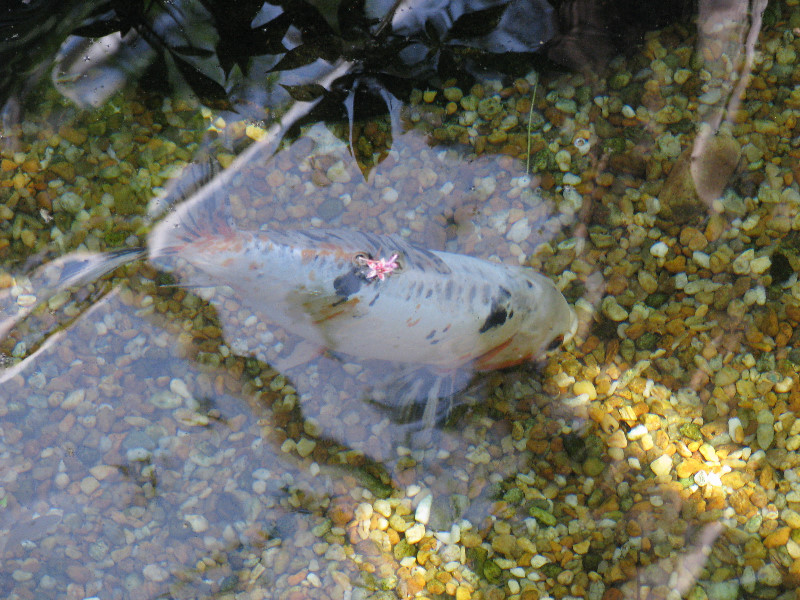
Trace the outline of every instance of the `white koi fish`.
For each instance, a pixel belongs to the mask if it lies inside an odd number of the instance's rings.
[[[468,368],[480,371],[504,368],[535,358],[574,335],[577,324],[575,314],[551,280],[529,268],[505,265],[455,253],[422,249],[399,237],[341,229],[266,231],[238,229],[206,203],[185,203],[163,220],[149,236],[150,260],[158,263],[167,256],[182,258],[215,285],[229,285],[243,303],[273,323],[319,347],[359,358],[425,365],[443,369]]]

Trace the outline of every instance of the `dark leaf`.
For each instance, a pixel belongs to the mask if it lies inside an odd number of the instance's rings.
[[[185,56],[190,56],[206,58],[213,57],[215,51],[191,46],[182,45],[180,46],[170,46],[171,50]]]
[[[440,39],[440,34],[431,20],[426,20],[424,25],[425,33],[431,42],[438,43]]]
[[[290,1],[281,3],[287,14],[290,17],[291,23],[301,31],[305,39],[309,40],[318,37],[327,37],[337,35],[323,14],[319,11],[317,7],[310,3],[302,0],[288,0]]]
[[[226,90],[218,83],[204,74],[191,64],[173,53],[170,54],[178,70],[192,90],[197,96],[205,101],[212,101],[218,103],[228,103],[228,96]]]
[[[95,38],[103,37],[116,32],[126,32],[130,29],[131,24],[120,19],[115,18],[109,20],[90,23],[77,27],[72,31],[72,35],[84,37]]]
[[[246,73],[249,60],[256,56],[284,54],[289,50],[282,44],[290,23],[284,14],[256,29],[247,28],[243,30],[234,31],[220,30],[220,40],[217,46],[217,53],[219,61],[225,73],[229,74],[234,64],[238,64],[242,71]]]
[[[282,42],[290,25],[288,19],[282,18],[286,15],[281,16],[258,28],[251,30],[245,38],[247,41],[247,52],[251,55],[256,56],[266,54],[282,54],[288,50]]]
[[[365,0],[341,0],[338,9],[338,21],[342,36],[348,38],[352,35],[358,35],[369,30],[370,24],[365,15]]]
[[[338,40],[334,38],[328,38],[324,39],[315,39],[313,42],[302,44],[288,51],[270,71],[276,71],[289,70],[310,64],[319,59],[324,59],[332,61],[336,59],[338,54],[335,50],[338,45]]]
[[[447,37],[451,39],[481,37],[490,34],[498,25],[508,5],[509,4],[500,4],[502,5],[492,7],[482,10],[466,13],[460,16],[449,30]]]

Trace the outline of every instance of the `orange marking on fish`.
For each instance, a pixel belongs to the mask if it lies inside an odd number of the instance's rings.
[[[503,368],[491,362],[491,360],[505,349],[512,343],[514,336],[513,336],[501,344],[491,349],[476,359],[475,364],[476,369],[483,370],[492,370],[500,368]],[[523,361],[517,360],[516,362],[508,365],[509,366]]]
[[[320,324],[346,314],[360,302],[360,299],[356,297],[336,306],[328,306],[319,311],[319,318],[315,319],[312,321],[315,325]]]
[[[418,318],[415,320],[413,320],[410,318],[406,320],[407,325],[410,327],[417,325],[420,321],[422,319]]]
[[[317,325],[325,322],[332,319],[345,313],[345,310],[339,310],[339,311],[323,316],[320,318],[313,321],[314,324]]]
[[[301,249],[301,258],[303,263],[307,263],[314,259],[314,257],[319,255],[323,255],[323,253],[310,249]]]

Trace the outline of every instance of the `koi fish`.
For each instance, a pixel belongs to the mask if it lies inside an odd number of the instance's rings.
[[[151,261],[158,264],[168,257],[180,257],[211,283],[231,287],[242,302],[273,323],[323,349],[360,358],[430,366],[445,370],[465,367],[479,371],[501,369],[536,358],[574,335],[577,325],[575,313],[551,280],[529,268],[506,265],[455,253],[423,249],[397,236],[342,229],[268,231],[240,229],[222,217],[210,202],[182,204],[151,232],[148,247]]]

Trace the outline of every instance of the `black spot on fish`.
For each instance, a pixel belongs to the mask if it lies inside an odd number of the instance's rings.
[[[445,289],[445,298],[447,301],[451,300],[452,296],[453,288],[454,285],[452,280],[451,280],[447,282]]]
[[[429,288],[425,296],[425,299],[429,299],[433,294],[433,289],[431,289]]]
[[[433,338],[436,332],[436,330],[432,330],[428,335],[426,335],[425,339],[429,339],[428,340]]]
[[[528,287],[529,288],[533,288],[533,285],[531,281],[527,280],[526,279],[526,283]]]
[[[350,296],[358,292],[367,280],[363,276],[357,269],[353,269],[348,272],[334,279],[333,285],[336,292],[342,299],[342,301],[346,301]]]
[[[379,297],[380,294],[378,292],[374,297],[369,303],[368,306],[373,306]]]
[[[492,299],[490,312],[480,329],[478,333],[484,333],[490,329],[504,324],[508,320],[510,311],[509,302],[511,295],[509,291],[504,287],[500,287],[498,295]]]

